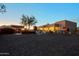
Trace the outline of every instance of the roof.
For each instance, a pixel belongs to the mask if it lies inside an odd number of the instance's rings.
[[[45,27],[54,26],[58,26],[60,25],[53,23],[55,24],[48,24],[41,26],[38,27]]]
[[[19,28],[23,28],[23,26],[19,25],[11,25],[11,27]]]
[[[76,24],[77,23],[72,21],[66,20],[60,20],[62,21],[58,21],[52,24],[48,24],[40,26],[38,27],[42,27],[53,26],[58,26],[60,25],[56,23],[60,22],[64,22],[63,21],[67,22],[71,22]]]
[[[76,22],[68,20],[60,20],[62,21],[57,21],[56,23],[59,22],[63,22],[64,21],[65,22],[69,22],[76,23]]]

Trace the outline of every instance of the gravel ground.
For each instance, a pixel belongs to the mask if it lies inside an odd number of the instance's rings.
[[[24,34],[20,35],[10,34],[4,35],[0,35],[0,55],[8,56],[6,55],[13,56],[79,56],[79,35],[65,35],[55,34],[51,34],[47,33],[49,34],[43,34],[39,35],[35,34]]]

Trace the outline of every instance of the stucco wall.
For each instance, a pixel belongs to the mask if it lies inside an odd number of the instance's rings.
[[[64,27],[69,29],[70,32],[71,30],[71,32],[76,30],[77,26],[78,25],[74,22],[63,20],[65,21],[60,21],[55,23],[61,25],[61,29],[62,28]]]

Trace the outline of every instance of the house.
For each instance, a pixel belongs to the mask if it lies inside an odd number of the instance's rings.
[[[59,30],[60,30],[60,29],[59,25],[55,24],[49,24],[41,26],[40,27],[39,25],[38,30],[41,30],[47,32],[55,32]]]
[[[20,32],[22,28],[25,28],[23,26],[19,25],[11,25],[9,26],[17,32]]]
[[[0,26],[0,29],[7,28],[14,29],[15,31],[16,32],[20,32],[23,27],[24,26],[18,25],[2,25],[4,26]]]
[[[63,31],[67,31],[74,32],[77,28],[77,23],[75,22],[70,21],[66,20],[62,20],[62,21],[55,22],[54,24],[49,24],[41,26],[38,27],[38,30],[47,31],[45,32],[53,31],[51,32]]]
[[[61,29],[59,29],[64,31],[65,30],[71,32],[73,32],[77,30],[77,23],[75,22],[70,21],[66,20],[61,20],[63,21],[59,21],[54,24],[58,24]]]

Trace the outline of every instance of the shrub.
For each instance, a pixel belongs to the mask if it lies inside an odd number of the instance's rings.
[[[24,30],[23,32],[22,30],[22,34],[29,34],[34,33],[35,35],[35,31],[33,29],[32,31],[28,30]]]

